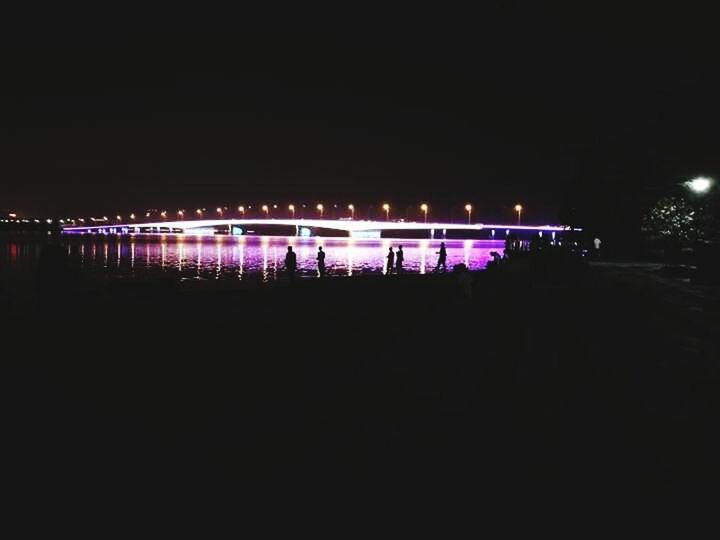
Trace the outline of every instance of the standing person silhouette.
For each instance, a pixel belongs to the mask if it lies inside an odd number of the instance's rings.
[[[398,251],[396,253],[396,273],[399,274],[403,271],[404,253],[402,247],[402,245],[399,245]]]
[[[285,267],[288,277],[291,281],[294,280],[297,267],[296,254],[293,250],[292,246],[288,246],[287,253],[285,259]]]
[[[444,272],[447,271],[446,264],[447,255],[445,245],[442,241],[440,245],[440,250],[435,253],[439,255],[435,271],[439,271],[441,265]]]
[[[392,247],[389,247],[389,251],[387,256],[387,260],[386,275],[391,275],[393,272],[394,268],[395,254],[393,251]]]
[[[322,246],[319,246],[317,255],[318,267],[319,277],[323,277],[326,271],[325,262],[325,253],[323,250]]]

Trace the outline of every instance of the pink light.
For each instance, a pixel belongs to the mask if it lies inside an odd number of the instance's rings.
[[[283,225],[294,227],[325,228],[345,231],[349,233],[378,232],[384,230],[446,230],[457,230],[476,231],[494,229],[537,231],[569,231],[569,228],[555,225],[534,226],[524,225],[438,223],[396,222],[384,221],[313,219],[200,219],[192,221],[170,221],[126,224],[118,224],[117,228],[127,227],[139,234],[139,228],[146,228],[155,229],[154,233],[160,228],[166,230],[179,229],[193,235],[195,229],[205,229],[204,233],[211,230],[215,227],[231,225],[246,226],[257,226],[266,224]],[[69,233],[85,231],[89,232],[101,230],[105,227],[96,225],[92,227],[64,227],[63,231]],[[579,231],[583,229],[573,229]]]

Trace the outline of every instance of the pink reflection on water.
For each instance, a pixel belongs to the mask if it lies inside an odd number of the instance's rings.
[[[288,245],[292,245],[297,254],[298,273],[299,277],[317,277],[317,250],[320,245],[325,252],[327,273],[331,276],[348,276],[385,273],[387,251],[392,245],[394,252],[402,244],[404,253],[404,272],[425,274],[434,270],[441,240],[415,239],[303,238],[297,237],[196,237],[194,242],[178,236],[167,235],[163,237],[118,239],[116,248],[110,251],[106,242],[103,246],[102,259],[96,260],[96,243],[91,243],[92,257],[82,259],[85,267],[98,263],[115,274],[139,275],[143,272],[163,271],[176,273],[182,277],[203,277],[207,279],[242,279],[254,275],[265,282],[276,279],[284,273],[284,256]],[[483,269],[491,258],[490,251],[504,252],[504,240],[445,240],[448,270],[455,264],[464,263],[472,270]],[[84,256],[86,237],[80,247],[80,253]],[[108,257],[115,258],[111,268],[107,268]],[[137,262],[144,250],[144,264]],[[129,249],[122,248],[123,243],[129,243]]]

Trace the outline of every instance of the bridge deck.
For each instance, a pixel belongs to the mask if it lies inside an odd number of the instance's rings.
[[[235,226],[242,227],[268,225],[341,230],[339,231],[356,232],[394,230],[402,231],[421,230],[432,231],[463,230],[474,231],[495,229],[541,231],[569,231],[568,227],[553,225],[513,225],[475,223],[471,224],[377,221],[314,219],[208,219],[202,220],[167,221],[142,223],[138,222],[120,224],[104,223],[100,225],[96,224],[81,226],[63,226],[63,231],[69,233],[93,233],[132,234],[138,232],[142,229],[179,230],[190,232],[194,229],[207,229],[226,226]]]

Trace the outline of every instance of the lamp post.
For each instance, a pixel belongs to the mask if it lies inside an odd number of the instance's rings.
[[[324,214],[324,208],[323,204],[317,204],[316,208],[319,211],[320,219],[322,219]]]
[[[183,210],[179,210],[178,209],[177,214],[181,221],[184,216],[184,212]]]
[[[388,221],[390,220],[389,216],[390,212],[390,206],[388,203],[384,203],[382,207],[386,214],[386,221]]]
[[[424,222],[427,223],[428,209],[429,208],[427,204],[426,203],[422,203],[420,207],[424,214]]]
[[[292,219],[296,218],[295,217],[295,206],[292,204],[291,203],[288,207],[288,208],[291,213]]]
[[[472,223],[471,222],[472,205],[468,204],[465,205],[465,210],[468,214],[468,224]]]
[[[245,212],[245,207],[241,205],[242,206],[238,206],[238,210],[242,217],[244,218]]]
[[[261,209],[264,213],[265,211],[266,219],[269,218],[269,209],[268,205],[262,205]]]
[[[130,214],[130,219],[134,221],[135,219],[135,214],[133,213]]]
[[[217,207],[216,210],[216,212],[218,213],[221,217],[223,212],[221,207]]]
[[[198,217],[202,217],[203,213],[202,209],[196,209],[196,214]]]
[[[514,208],[515,212],[517,212],[518,217],[518,221],[517,222],[519,226],[521,222],[521,215],[523,208],[520,204],[516,204]]]
[[[348,207],[351,213],[351,220],[354,220],[354,216],[355,208],[353,204],[349,204]]]

